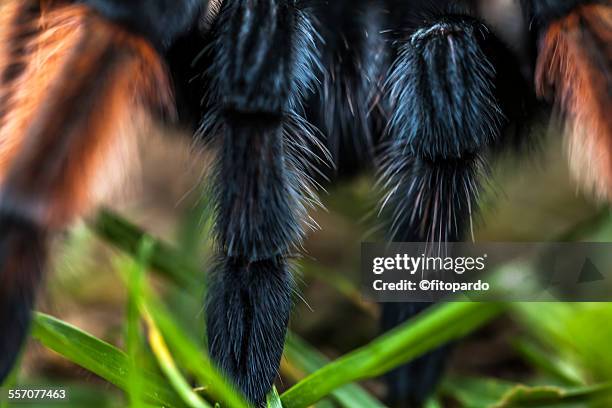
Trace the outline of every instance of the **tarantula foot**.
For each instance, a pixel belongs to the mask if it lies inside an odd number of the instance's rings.
[[[278,373],[291,306],[291,292],[292,284],[286,261],[280,258],[252,262],[238,258],[227,258],[220,263],[217,273],[213,276],[209,292],[207,325],[210,355],[220,368],[244,394],[249,401],[257,405],[264,403]]]

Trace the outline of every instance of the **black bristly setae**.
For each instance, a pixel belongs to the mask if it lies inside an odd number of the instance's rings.
[[[315,32],[307,14],[291,1],[281,0],[227,1],[221,9],[210,51],[213,62],[206,75],[210,77],[209,109],[201,133],[218,145],[218,160],[213,193],[216,197],[217,217],[216,227],[220,260],[213,272],[207,300],[207,329],[210,353],[224,371],[231,376],[250,401],[262,401],[277,376],[291,307],[292,283],[288,258],[297,251],[303,234],[301,224],[307,216],[306,207],[316,198],[309,183],[305,154],[318,154],[304,147],[317,143],[301,115],[304,96],[312,91],[316,72],[320,68],[315,49]]]
[[[393,45],[396,56],[386,80],[385,97],[389,99],[390,112],[380,163],[381,182],[386,192],[381,208],[389,217],[389,239],[402,242],[444,242],[461,240],[470,231],[479,193],[481,179],[486,169],[486,154],[501,137],[500,130],[506,119],[499,105],[495,87],[496,70],[483,45],[492,35],[487,27],[464,10],[457,7],[431,9],[427,4],[419,13],[421,19],[410,33],[399,32]],[[389,403],[395,406],[419,406],[435,388],[447,358],[448,347],[444,347],[388,374]],[[391,304],[383,304],[382,328],[387,331],[426,308],[426,304]]]
[[[525,44],[501,35],[504,31],[483,17],[478,0],[156,0],[152,1],[86,0],[6,0],[0,18],[0,334],[0,379],[6,378],[26,337],[35,296],[45,268],[48,240],[94,208],[99,199],[100,183],[113,181],[133,131],[156,121],[183,126],[217,156],[209,192],[215,201],[217,261],[212,267],[206,307],[209,354],[253,404],[262,404],[278,373],[293,298],[292,258],[298,257],[306,227],[315,227],[308,210],[320,204],[315,191],[321,182],[373,168],[384,194],[379,209],[391,241],[444,242],[470,239],[482,184],[486,182],[489,164],[499,152],[529,144],[532,115],[547,103],[566,131],[572,167],[577,179],[604,199],[612,195],[612,120],[609,114],[612,64],[612,7],[608,0],[523,0],[515,17],[528,30]],[[388,403],[393,406],[420,407],[437,386],[450,347],[444,347],[388,374]],[[428,304],[387,304],[383,305],[382,328],[388,330],[426,309]]]

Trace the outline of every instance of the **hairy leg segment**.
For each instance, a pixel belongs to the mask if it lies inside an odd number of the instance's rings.
[[[607,0],[601,1],[573,0],[569,1],[553,0],[523,0],[524,8],[533,28],[535,54],[535,90],[539,97],[553,104],[557,118],[562,120],[566,136],[566,142],[570,166],[575,179],[587,190],[603,200],[612,199],[612,117],[609,110],[612,105],[612,2]]]
[[[218,159],[213,191],[216,201],[216,230],[219,259],[210,279],[207,303],[207,328],[210,354],[219,366],[235,383],[251,402],[258,404],[263,402],[277,375],[291,308],[293,287],[289,258],[296,254],[303,234],[302,223],[308,223],[306,208],[316,202],[308,173],[309,161],[314,151],[307,147],[317,143],[309,127],[301,115],[303,98],[310,92],[318,62],[315,51],[315,32],[306,14],[295,2],[287,0],[237,0],[224,2],[213,32],[214,40],[210,47],[213,63],[208,73],[212,85],[208,98],[208,112],[200,132],[208,138],[213,137]]]
[[[389,222],[388,235],[390,240],[401,242],[431,242],[433,251],[446,243],[471,238],[482,180],[486,175],[488,157],[492,148],[500,142],[502,127],[508,122],[495,86],[497,71],[494,56],[489,54],[493,34],[469,8],[439,2],[434,7],[430,4],[420,9],[411,8],[404,18],[399,18],[394,49],[395,58],[386,81],[385,95],[390,109],[388,131],[383,141],[379,159],[380,181],[386,192],[382,206]],[[441,377],[450,348],[443,347],[387,374],[389,405],[396,407],[420,407],[432,393]],[[428,308],[426,303],[391,303],[383,305],[382,326],[386,331],[405,322]]]
[[[85,2],[11,0],[3,4],[0,26],[0,179],[0,333],[0,380],[4,379],[12,368],[27,334],[36,293],[44,272],[48,239],[68,226],[76,218],[87,214],[121,176],[122,163],[129,161],[134,132],[145,127],[151,118],[172,118],[174,114],[172,91],[165,66],[155,45],[163,42],[152,32],[145,37],[97,8],[104,3],[98,1],[91,7]],[[127,7],[124,11],[138,17],[141,10]],[[179,3],[172,1],[178,12],[185,14]]]

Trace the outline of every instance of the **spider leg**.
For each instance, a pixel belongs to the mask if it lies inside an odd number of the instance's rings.
[[[307,102],[309,117],[325,135],[324,142],[332,155],[336,172],[335,179],[353,175],[358,171],[362,171],[373,163],[375,146],[381,133],[380,128],[384,127],[384,112],[379,103],[385,73],[388,66],[388,50],[386,38],[381,34],[386,15],[379,6],[368,0],[336,0],[332,2],[322,2],[313,8],[324,45],[321,60],[325,68],[321,74],[319,92]]]
[[[66,227],[76,218],[88,213],[116,181],[121,178],[122,164],[130,160],[129,156],[137,129],[144,128],[150,116],[172,118],[174,111],[170,82],[163,62],[149,41],[105,19],[85,5],[21,0],[12,0],[3,4],[0,25],[0,331],[0,379],[4,379],[12,367],[27,333],[36,292],[42,278],[45,263],[47,238]]]
[[[215,40],[211,48],[214,63],[210,70],[213,86],[210,96],[210,112],[204,121],[202,133],[206,138],[214,133],[218,148],[217,175],[214,190],[217,208],[216,230],[219,248],[219,262],[212,272],[207,301],[207,330],[211,357],[253,403],[262,403],[278,372],[291,307],[293,286],[288,259],[298,248],[303,232],[300,223],[307,222],[306,207],[316,201],[307,174],[307,158],[314,153],[309,149],[315,138],[299,113],[302,98],[310,89],[317,64],[314,49],[314,30],[307,17],[292,1],[281,0],[225,1],[215,28]]]
[[[158,0],[154,1],[148,0],[77,0],[78,3],[83,3],[94,9],[110,21],[116,22],[136,33],[145,37],[158,49],[163,50],[171,46],[177,37],[181,35],[195,23],[195,17],[204,12],[209,2],[205,0]]]
[[[554,0],[538,1],[524,0],[523,4],[534,27],[537,53],[535,76],[535,85],[538,96],[553,103],[558,114],[564,121],[570,165],[575,178],[587,189],[604,199],[612,200],[612,117],[609,110],[612,105],[612,4],[608,1],[592,1],[576,0],[566,1]]]
[[[496,93],[496,67],[488,52],[492,35],[484,25],[474,18],[461,14],[434,14],[428,23],[418,26],[414,32],[398,42],[397,56],[388,76],[386,92],[392,111],[380,166],[381,183],[387,191],[383,206],[390,219],[389,239],[401,242],[429,242],[440,243],[458,241],[470,236],[473,217],[476,211],[481,179],[486,171],[487,156],[490,150],[500,142],[500,131],[506,120]],[[389,403],[393,406],[420,407],[439,383],[449,349],[448,345],[393,371],[387,376],[389,387]],[[388,330],[415,316],[429,306],[425,303],[383,304],[383,329]]]

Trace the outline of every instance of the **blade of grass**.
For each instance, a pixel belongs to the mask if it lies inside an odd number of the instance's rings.
[[[357,286],[352,282],[341,274],[310,261],[305,260],[301,260],[302,271],[304,275],[318,280],[328,285],[366,314],[371,317],[376,317],[377,313],[377,306],[364,300]]]
[[[154,250],[161,246],[151,238],[145,235],[138,251],[134,267],[130,269],[131,275],[122,275],[123,279],[127,282],[130,289],[130,296],[149,328],[149,341],[159,365],[177,392],[190,407],[201,407],[204,402],[189,386],[178,369],[167,345],[165,338],[170,340],[176,351],[177,357],[181,359],[181,363],[196,376],[203,386],[203,390],[217,401],[223,401],[231,407],[241,408],[248,406],[245,402],[216,369],[207,357],[203,355],[200,348],[193,344],[185,333],[165,310],[157,299],[144,277],[148,260],[153,259]]]
[[[557,238],[557,242],[571,242],[584,240],[587,237],[591,237],[604,227],[612,222],[612,213],[610,208],[604,207],[596,213],[575,225]]]
[[[273,387],[272,391],[268,394],[267,399],[266,408],[283,408],[280,398],[280,397],[276,388],[277,387]]]
[[[555,404],[569,404],[583,406],[588,406],[596,401],[602,401],[604,398],[609,404],[612,393],[612,384],[601,384],[590,386],[586,386],[566,388],[551,386],[539,386],[531,387],[520,384],[514,387],[502,396],[499,402],[491,406],[491,408],[512,408],[545,407]]]
[[[143,301],[147,311],[149,312],[163,336],[167,340],[169,347],[174,354],[174,356],[187,371],[191,372],[206,389],[206,392],[219,401],[221,401],[228,406],[234,408],[246,408],[249,406],[235,389],[218,371],[207,356],[202,352],[201,347],[195,344],[173,320],[163,306],[145,294]]]
[[[298,336],[294,335],[288,335],[285,346],[285,358],[289,360],[301,370],[307,374],[311,374],[330,362],[327,358],[314,349]],[[331,397],[341,406],[347,408],[352,408],[356,407],[365,408],[384,408],[384,405],[379,402],[362,388],[354,384],[349,384],[333,391]]]
[[[201,274],[200,268],[190,262],[188,257],[186,257],[174,248],[160,240],[156,239],[128,221],[109,210],[101,210],[91,226],[96,234],[107,242],[135,258],[139,256],[140,246],[144,239],[150,240],[153,244],[149,261],[150,266],[178,285],[189,288],[196,284],[195,277]]]
[[[142,408],[142,380],[138,362],[139,362],[143,354],[142,345],[143,341],[140,330],[139,323],[139,301],[143,278],[148,260],[151,254],[152,248],[152,241],[145,238],[140,242],[138,253],[138,259],[132,261],[128,259],[119,266],[118,271],[125,271],[129,295],[127,305],[127,311],[126,315],[127,319],[126,326],[127,352],[130,364],[128,379],[129,384],[128,389],[128,395],[131,407]]]
[[[514,384],[510,382],[498,379],[488,378],[457,376],[450,375],[444,379],[439,388],[439,395],[449,398],[457,402],[459,406],[473,408],[490,408],[493,404],[497,403],[504,394],[513,388]]]
[[[381,375],[441,345],[465,336],[499,315],[505,308],[501,304],[489,303],[450,303],[435,306],[423,315],[374,340],[369,344],[354,351],[325,366],[288,390],[280,397],[285,408],[300,408],[309,406],[326,396],[339,387],[352,382]]]
[[[442,406],[438,400],[432,398],[426,403],[425,408],[442,408]]]
[[[194,408],[210,408],[211,406],[192,390],[188,383],[180,372],[175,363],[162,336],[149,313],[143,309],[141,312],[147,324],[148,330],[148,335],[149,343],[155,355],[162,370],[178,394],[189,407]]]
[[[122,351],[71,325],[45,314],[36,313],[33,324],[32,336],[46,347],[58,353],[67,359],[99,376],[126,392],[129,385],[129,379],[130,364],[128,356]],[[144,397],[147,401],[157,403],[169,407],[184,407],[183,403],[172,389],[168,388],[164,380],[156,374],[147,372],[143,374],[144,382],[143,386]]]
[[[601,323],[609,321],[612,316],[612,309],[607,303],[580,303],[576,304],[558,303],[545,304],[537,303],[535,304],[518,304],[512,306],[513,316],[525,331],[525,336],[549,351],[557,361],[562,361],[563,366],[570,367],[574,372],[581,373],[583,378],[590,382],[605,382],[612,380],[612,359],[609,354],[600,352],[609,348],[609,340],[612,334],[609,326]]]
[[[131,386],[131,402],[138,401],[141,385],[138,371],[137,358],[141,342],[139,326],[139,318],[141,314],[148,327],[148,341],[160,368],[176,392],[189,408],[210,408],[209,404],[202,400],[199,395],[195,394],[176,366],[163,338],[153,320],[143,304],[144,277],[155,243],[149,238],[145,236],[140,243],[138,251],[138,258],[128,264],[127,273],[124,277],[127,281],[129,291],[128,308],[128,352],[132,369],[130,373]]]
[[[7,389],[13,389],[17,383],[17,376],[21,366],[21,359],[23,355],[23,351],[18,357],[15,365],[10,373],[3,383],[0,383],[0,387]],[[8,399],[0,398],[0,408],[7,408],[9,407],[8,403]]]
[[[575,386],[584,385],[586,382],[583,377],[578,368],[544,350],[541,346],[532,341],[525,339],[521,339],[513,342],[513,346],[532,366],[537,368],[566,384]]]

